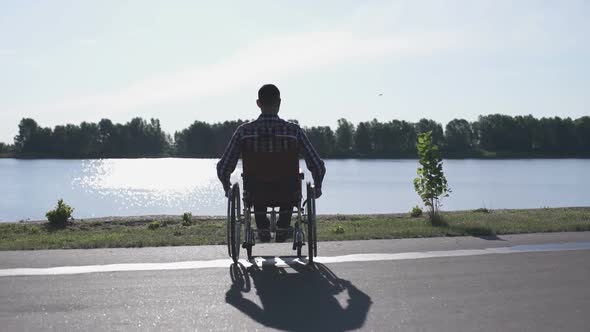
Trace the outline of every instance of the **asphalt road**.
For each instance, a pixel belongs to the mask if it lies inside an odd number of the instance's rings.
[[[266,264],[232,266],[228,262],[224,267],[72,274],[0,276],[0,331],[49,330],[69,331],[92,330],[200,330],[239,330],[342,331],[346,330],[409,331],[588,331],[590,324],[590,249],[559,251],[550,246],[538,252],[527,245],[558,243],[590,243],[590,233],[558,233],[501,237],[496,239],[466,238],[420,239],[320,243],[320,255],[326,257],[365,253],[409,253],[388,260],[327,263],[311,267],[301,264],[280,265]],[[0,252],[0,272],[20,268],[39,268],[130,263],[162,263],[224,259],[227,251],[223,246],[196,247]],[[255,255],[271,255],[292,254],[286,245],[266,244],[255,247]],[[523,246],[529,250],[479,254],[477,249]],[[433,251],[430,257],[417,254]],[[459,253],[448,258],[445,253]]]

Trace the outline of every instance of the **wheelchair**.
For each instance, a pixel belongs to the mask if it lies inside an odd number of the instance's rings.
[[[317,254],[316,205],[314,186],[308,181],[306,185],[306,198],[302,203],[302,183],[304,178],[303,174],[299,169],[299,157],[298,150],[293,148],[283,152],[260,152],[248,150],[245,146],[242,151],[242,162],[243,170],[242,177],[244,188],[242,199],[240,195],[240,186],[238,182],[233,184],[228,194],[227,223],[227,240],[228,254],[236,264],[239,258],[241,248],[246,250],[248,261],[253,259],[252,249],[255,245],[256,238],[252,223],[253,206],[264,206],[273,208],[270,212],[271,233],[276,230],[277,213],[276,208],[280,206],[291,205],[295,208],[291,211],[294,220],[292,241],[293,241],[292,249],[297,252],[297,258],[302,258],[302,248],[307,244],[308,253],[307,260],[311,265]]]

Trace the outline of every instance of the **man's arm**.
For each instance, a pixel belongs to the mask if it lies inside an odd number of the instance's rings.
[[[314,182],[315,187],[319,197],[321,193],[322,182],[326,171],[324,163],[319,155],[301,128],[299,128],[298,135],[298,139],[302,148],[303,155],[306,163],[307,168],[311,171]]]
[[[234,171],[240,156],[240,144],[242,133],[239,127],[233,135],[220,160],[217,164],[217,174],[219,179],[222,183],[225,192],[227,193],[231,187],[230,177],[232,172]]]

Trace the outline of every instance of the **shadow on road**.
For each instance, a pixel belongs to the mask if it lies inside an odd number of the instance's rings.
[[[372,304],[371,298],[348,281],[339,278],[329,269],[325,265],[317,264],[310,266],[294,263],[288,268],[278,267],[274,265],[253,266],[246,268],[241,264],[234,264],[230,269],[232,284],[226,295],[226,302],[259,323],[265,326],[283,330],[296,331],[325,330],[334,331],[343,331],[361,328],[364,324],[369,310]],[[242,295],[252,292],[254,288],[260,300],[261,306]],[[346,290],[348,294],[347,304],[343,305],[339,302],[337,296]]]
[[[467,235],[491,241],[505,241],[496,234],[494,230],[488,227],[481,226],[453,225],[449,225],[449,223],[443,219],[437,219],[435,226],[442,227],[457,235]]]
[[[451,229],[461,233],[465,233],[471,236],[479,238],[490,241],[506,241],[501,238],[492,230],[484,227],[474,226],[452,226]]]

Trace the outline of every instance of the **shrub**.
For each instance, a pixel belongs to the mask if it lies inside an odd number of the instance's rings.
[[[338,234],[343,234],[345,233],[345,229],[344,227],[339,225],[340,226],[338,226],[332,230],[333,233]]]
[[[413,207],[411,211],[410,212],[410,216],[416,218],[414,217],[419,217],[421,216],[423,212],[421,208],[417,205],[418,206]]]
[[[185,226],[190,226],[191,224],[192,214],[188,212],[184,212],[182,216],[182,225]]]
[[[66,226],[71,217],[74,210],[73,208],[64,203],[63,199],[60,199],[57,204],[56,208],[47,212],[46,215],[48,221],[51,226],[58,227],[62,228]]]
[[[156,221],[151,222],[148,226],[148,229],[153,230],[160,228],[160,222]]]
[[[473,212],[487,213],[491,213],[489,212],[491,211],[486,208],[480,208],[473,210]]]
[[[181,236],[182,234],[183,233],[179,230],[175,230],[173,233],[174,236]]]

